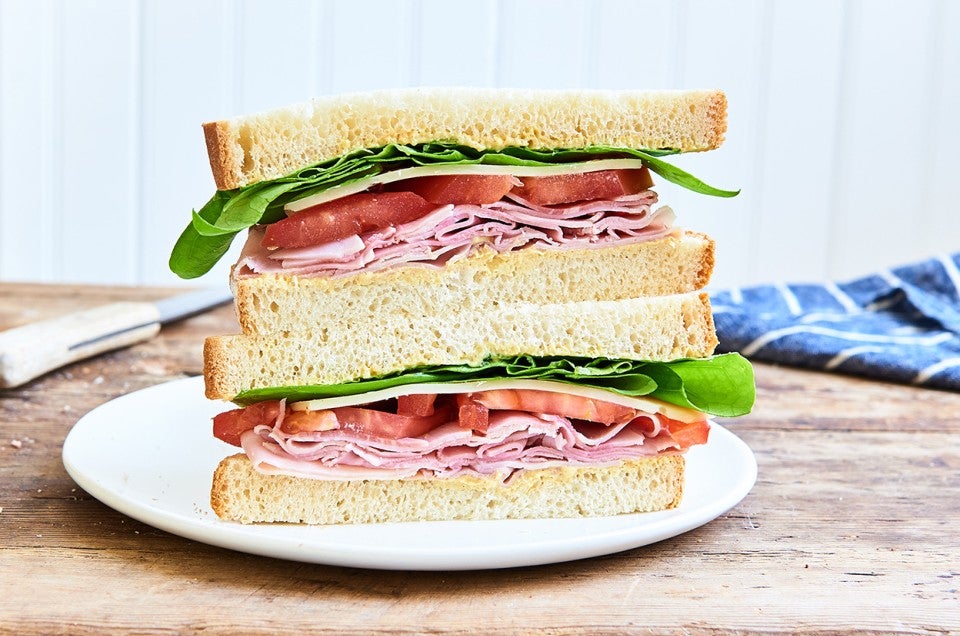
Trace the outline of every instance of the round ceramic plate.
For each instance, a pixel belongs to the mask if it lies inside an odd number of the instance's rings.
[[[688,450],[684,498],[677,508],[667,511],[582,519],[423,522],[334,526],[271,525],[244,525],[220,520],[209,507],[209,492],[213,471],[219,460],[237,450],[212,437],[210,418],[224,409],[224,404],[205,400],[201,378],[197,377],[166,383],[128,394],[100,406],[81,418],[68,435],[63,448],[64,467],[79,486],[110,507],[157,528],[201,542],[250,553],[293,560],[356,567],[411,570],[454,570],[514,567],[560,562],[612,553],[660,541],[705,524],[736,505],[751,490],[756,478],[756,460],[747,445],[726,429],[713,423],[709,443]]]

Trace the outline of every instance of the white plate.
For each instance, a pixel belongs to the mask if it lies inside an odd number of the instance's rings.
[[[183,537],[244,552],[299,561],[369,568],[423,570],[456,570],[513,567],[559,562],[612,553],[660,541],[703,525],[736,505],[751,490],[756,478],[756,461],[748,446],[728,430],[714,424],[709,443],[689,450],[683,503],[669,511],[583,519],[426,522],[337,526],[245,525],[221,521],[208,505],[211,477],[216,464],[235,449],[212,437],[210,418],[224,409],[224,405],[204,399],[201,378],[195,377],[159,385],[119,397],[91,411],[75,424],[63,445],[63,461],[68,472],[80,487],[107,505],[138,520]]]

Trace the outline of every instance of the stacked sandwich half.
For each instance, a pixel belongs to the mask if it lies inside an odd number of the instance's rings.
[[[537,92],[423,89],[342,96],[204,126],[218,192],[196,213],[174,249],[170,267],[185,278],[203,274],[225,253],[236,233],[247,232],[246,243],[231,276],[242,334],[210,337],[204,350],[207,397],[236,403],[214,420],[213,435],[240,450],[220,462],[213,479],[211,502],[219,517],[244,522],[354,523],[388,521],[609,515],[671,508],[681,501],[685,449],[709,441],[709,415],[738,415],[749,411],[754,397],[751,367],[737,355],[712,356],[716,341],[708,298],[703,291],[714,263],[713,242],[705,235],[680,229],[652,188],[655,178],[713,196],[729,196],[668,163],[666,155],[717,148],[726,128],[726,100],[721,92]]]

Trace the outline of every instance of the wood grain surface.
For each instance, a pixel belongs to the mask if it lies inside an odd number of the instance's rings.
[[[370,571],[275,560],[212,547],[159,531],[111,510],[79,489],[65,472],[60,456],[64,438],[77,419],[92,408],[126,392],[200,373],[202,337],[237,330],[228,306],[165,328],[156,339],[55,371],[17,390],[0,390],[0,633],[296,633],[563,633],[588,634],[735,632],[960,634],[960,395],[757,364],[758,404],[753,414],[726,423],[757,453],[759,481],[741,505],[706,526],[658,544],[600,558],[546,566],[496,571],[423,573]],[[109,301],[159,299],[170,290],[1,284],[0,329]]]

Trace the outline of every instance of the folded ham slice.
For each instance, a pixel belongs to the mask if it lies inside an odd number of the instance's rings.
[[[374,271],[402,264],[440,266],[467,255],[483,246],[503,252],[534,246],[552,249],[594,248],[656,240],[672,233],[673,212],[665,206],[653,211],[657,196],[652,190],[611,199],[552,206],[539,206],[512,194],[494,204],[476,205],[444,205],[415,221],[373,231],[360,236],[355,235],[335,242],[305,248],[268,250],[262,246],[263,228],[252,228],[235,272],[240,277],[271,273],[305,276],[341,276],[361,271]]]
[[[241,435],[241,446],[257,469],[265,473],[334,480],[407,478],[416,476],[445,478],[469,474],[498,477],[505,481],[516,471],[560,466],[605,465],[628,459],[681,451],[681,446],[662,424],[658,415],[649,414],[621,424],[605,425],[569,419],[561,416],[513,411],[490,412],[489,425],[484,435],[463,427],[455,421],[440,426],[420,437],[395,439],[367,438],[345,429],[289,434],[282,431],[282,417],[273,425],[261,424]]]

